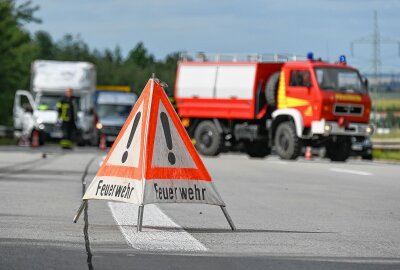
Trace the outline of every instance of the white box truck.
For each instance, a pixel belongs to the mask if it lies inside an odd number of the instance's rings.
[[[33,130],[39,131],[41,144],[47,139],[58,139],[62,138],[61,127],[57,125],[58,115],[56,105],[60,99],[64,96],[66,88],[72,88],[75,102],[75,106],[77,113],[77,117],[76,121],[79,135],[78,139],[80,143],[87,142],[94,142],[95,132],[96,134],[93,112],[93,94],[96,89],[96,70],[93,64],[86,62],[75,62],[43,60],[37,60],[32,63],[31,70],[31,87],[30,91],[22,90],[17,90],[14,102],[13,116],[14,118],[14,134],[17,139],[23,136],[27,136],[30,140]]]

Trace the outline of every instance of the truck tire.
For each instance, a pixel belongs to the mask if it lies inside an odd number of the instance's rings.
[[[222,149],[223,141],[222,137],[214,123],[211,121],[207,120],[199,123],[195,130],[194,134],[194,138],[196,142],[195,145],[200,154],[208,156],[215,156],[220,153]]]
[[[83,137],[83,133],[82,135],[83,131],[78,129],[76,131],[75,129],[74,135],[74,139],[72,140],[75,140],[77,145],[81,147],[85,146],[86,144],[85,139]]]
[[[265,92],[265,96],[268,104],[274,107],[276,107],[277,103],[277,92],[279,81],[280,76],[280,72],[275,72],[277,73],[273,73],[269,78],[266,85]]]
[[[269,152],[271,152],[267,142],[263,141],[255,141],[249,142],[251,141],[246,141],[244,144],[246,153],[251,157],[254,158],[263,158],[268,155],[271,153]]]
[[[373,159],[373,155],[371,154],[364,154],[366,155],[362,155],[361,159],[362,157],[362,160],[368,160],[372,161]]]
[[[277,153],[281,159],[289,160],[293,160],[297,158],[300,154],[301,150],[301,139],[297,136],[294,123],[291,121],[281,122],[277,128],[275,134],[274,142],[275,144],[275,148]]]
[[[337,139],[332,139],[327,143],[326,148],[326,153],[328,158],[332,161],[338,161],[343,162],[347,160],[350,155],[351,151],[351,141],[349,137],[341,136],[339,136],[335,138]]]

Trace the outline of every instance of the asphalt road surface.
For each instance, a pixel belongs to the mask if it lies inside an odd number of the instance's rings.
[[[146,205],[144,209],[143,233],[136,233],[137,206],[129,204],[90,201],[87,210],[75,225],[72,220],[81,202],[84,183],[90,183],[106,153],[90,148],[79,148],[72,151],[62,151],[55,147],[35,149],[11,147],[0,147],[0,269],[232,269],[400,269],[400,165],[380,162],[366,162],[355,160],[345,163],[335,163],[318,159],[311,160],[283,161],[273,156],[263,159],[250,159],[244,155],[227,154],[214,158],[203,158],[237,228],[235,232],[231,231],[221,209],[215,206],[178,204]]]

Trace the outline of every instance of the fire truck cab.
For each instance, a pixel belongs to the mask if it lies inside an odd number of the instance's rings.
[[[303,60],[290,58],[286,55],[252,55],[227,57],[219,55],[213,56],[202,54],[196,57],[184,56],[178,64],[175,88],[175,96],[178,112],[189,134],[194,140],[199,152],[205,155],[217,155],[223,150],[241,144],[250,157],[263,157],[269,154],[273,148],[282,159],[295,159],[300,155],[303,146],[325,147],[327,155],[333,161],[344,161],[350,156],[352,136],[361,139],[372,134],[373,128],[369,123],[371,102],[367,89],[367,82],[356,69],[347,65],[343,56],[336,64],[313,59],[312,55]]]

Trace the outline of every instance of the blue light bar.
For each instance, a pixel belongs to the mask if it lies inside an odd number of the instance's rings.
[[[314,57],[313,52],[309,52],[308,54],[307,52],[307,59],[312,61],[314,59],[313,55]]]
[[[345,64],[346,64],[347,60],[346,62],[346,56],[344,55],[340,55],[339,60],[340,63]]]

